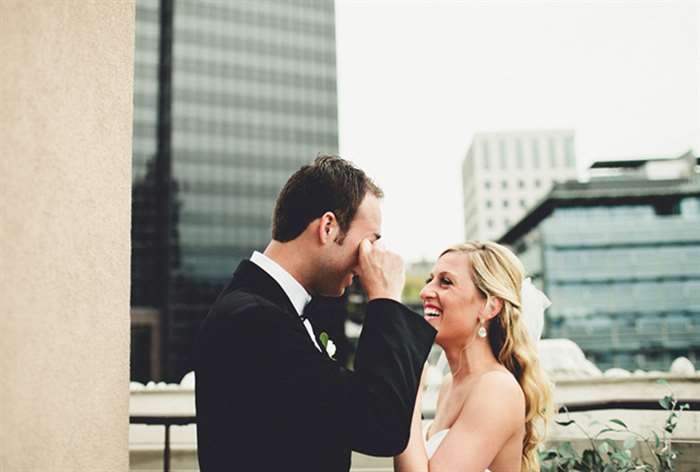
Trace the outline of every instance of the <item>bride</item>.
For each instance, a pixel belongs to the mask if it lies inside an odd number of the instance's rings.
[[[537,447],[542,438],[536,423],[544,425],[551,412],[551,386],[539,364],[532,336],[537,341],[539,334],[529,333],[523,317],[543,318],[542,312],[550,304],[546,297],[527,280],[523,280],[524,270],[522,264],[510,250],[493,242],[472,242],[449,248],[441,254],[421,294],[426,319],[437,331],[436,343],[443,348],[451,371],[442,384],[438,397],[435,418],[425,433],[421,429],[422,387],[418,393],[408,445],[404,452],[393,460],[397,472],[476,471],[509,472],[539,470]]]

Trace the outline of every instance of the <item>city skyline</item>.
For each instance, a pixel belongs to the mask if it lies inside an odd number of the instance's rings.
[[[692,148],[696,154],[700,151],[698,75],[698,3],[689,1],[579,2],[522,5],[517,2],[383,1],[363,2],[340,0],[336,1],[340,154],[368,172],[384,190],[384,234],[387,245],[401,254],[408,262],[434,258],[445,246],[461,241],[464,236],[460,168],[475,133],[567,129],[575,132],[579,175],[593,161],[610,159],[674,157]]]

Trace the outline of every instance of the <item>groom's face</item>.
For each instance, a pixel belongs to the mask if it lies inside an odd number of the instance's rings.
[[[329,245],[327,252],[327,263],[322,270],[320,285],[322,294],[329,296],[341,296],[345,290],[352,282],[358,266],[358,255],[360,242],[366,238],[373,242],[380,238],[381,232],[381,212],[379,199],[371,193],[367,193],[359,207],[347,232]]]

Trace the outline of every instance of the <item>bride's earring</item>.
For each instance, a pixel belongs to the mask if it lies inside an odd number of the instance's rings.
[[[479,325],[480,325],[477,333],[480,338],[485,338],[487,335],[487,331],[483,324],[483,322],[480,318],[479,321]]]

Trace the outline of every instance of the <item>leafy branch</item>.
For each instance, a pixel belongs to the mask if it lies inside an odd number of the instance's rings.
[[[570,442],[565,442],[555,448],[551,448],[540,452],[541,471],[546,472],[558,472],[574,470],[585,472],[623,472],[632,471],[655,472],[673,472],[677,453],[672,448],[671,437],[677,426],[681,412],[689,409],[689,404],[679,404],[669,387],[669,394],[659,400],[660,406],[668,412],[661,435],[653,429],[648,438],[630,429],[621,419],[613,418],[603,424],[596,434],[591,435],[581,425],[571,418],[569,413],[566,409],[566,420],[554,422],[563,427],[574,425],[585,435],[591,445],[579,454]],[[646,462],[640,457],[633,456],[632,452],[638,443],[645,445],[654,461],[654,465]],[[617,433],[630,435],[621,443],[603,436],[610,433]],[[659,383],[669,385],[662,378]]]

